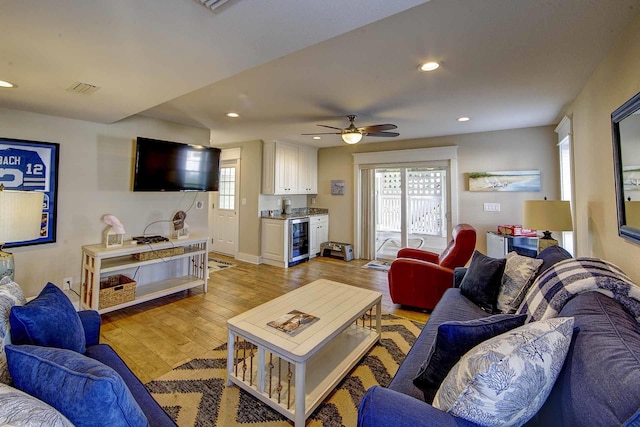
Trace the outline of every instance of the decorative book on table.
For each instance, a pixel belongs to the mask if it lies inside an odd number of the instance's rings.
[[[294,336],[319,319],[318,317],[296,310],[293,310],[274,321],[267,322],[267,325],[286,333],[291,336]]]

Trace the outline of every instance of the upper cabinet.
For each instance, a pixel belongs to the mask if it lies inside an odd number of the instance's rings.
[[[317,149],[310,147],[306,147],[300,146],[298,153],[298,189],[300,194],[318,194],[317,185],[318,178],[317,180],[318,165],[317,167],[318,156]]]
[[[317,149],[278,141],[270,141],[263,144],[263,169],[262,190],[263,194],[283,195],[288,194],[317,194]]]

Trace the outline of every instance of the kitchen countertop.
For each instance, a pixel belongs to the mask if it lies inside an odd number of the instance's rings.
[[[289,219],[300,218],[319,215],[329,215],[329,209],[319,208],[293,208],[291,214],[285,214],[280,210],[265,211],[261,211],[261,218],[274,219],[285,220]]]

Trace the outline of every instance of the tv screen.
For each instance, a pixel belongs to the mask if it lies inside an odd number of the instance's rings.
[[[137,137],[133,191],[218,191],[220,156],[221,150],[213,147],[192,145],[146,138]]]

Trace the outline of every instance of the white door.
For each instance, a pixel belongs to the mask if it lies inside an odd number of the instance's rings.
[[[222,161],[220,172],[219,190],[217,193],[217,201],[214,202],[213,215],[213,241],[211,251],[226,254],[232,256],[236,256],[238,249],[238,183],[238,159]]]

